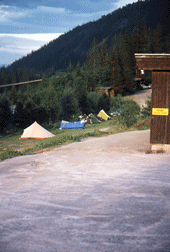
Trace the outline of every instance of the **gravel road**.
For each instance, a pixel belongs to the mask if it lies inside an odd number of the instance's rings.
[[[118,134],[99,138],[91,138],[40,154],[16,157],[0,163],[0,252],[57,252],[61,251],[80,252],[108,251],[121,252],[170,252],[170,154],[145,154],[145,150],[149,147],[149,130]]]
[[[149,99],[150,96],[151,98],[152,93],[152,89],[145,89],[147,90],[142,90],[139,92],[135,94],[131,95],[127,98],[135,100],[139,105],[141,109],[143,107],[141,106],[146,106],[145,102]]]

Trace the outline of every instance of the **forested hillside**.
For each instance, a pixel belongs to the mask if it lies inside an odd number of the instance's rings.
[[[140,78],[140,73],[136,68],[134,53],[170,53],[170,37],[169,24],[166,26],[169,15],[167,12],[169,1],[161,1],[161,5],[158,0],[148,0],[129,5],[110,14],[98,21],[76,28],[43,48],[6,68],[4,67],[0,69],[0,77],[1,85],[16,82],[42,78],[42,82],[31,84],[23,85],[15,87],[1,88],[4,91],[0,95],[0,131],[3,131],[9,123],[23,127],[35,121],[35,120],[41,123],[45,122],[61,120],[77,120],[77,115],[93,113],[97,114],[101,108],[107,112],[111,111],[114,107],[116,97],[118,94],[122,95],[131,94],[136,91],[136,84],[134,80],[136,73]],[[61,53],[56,46],[57,55],[53,50],[57,44],[64,38],[69,38],[71,43],[71,34],[75,36],[75,42],[77,37],[77,48],[80,48],[79,37],[80,33],[83,39],[86,33],[83,29],[89,26],[89,30],[98,22],[111,19],[115,15],[121,15],[122,20],[129,15],[134,22],[132,27],[126,26],[126,28],[121,26],[116,35],[112,25],[113,37],[105,37],[106,24],[109,28],[108,22],[100,28],[96,25],[95,31],[98,30],[95,37],[92,31],[90,36],[93,41],[87,41],[89,44],[88,51],[85,43],[83,51],[78,49],[73,53],[73,47],[65,47]],[[115,98],[111,99],[105,94],[97,93],[97,87],[114,87]],[[151,73],[147,70],[142,77],[147,81],[151,81]],[[62,68],[56,68],[60,65],[50,64],[52,55],[55,63],[57,64],[63,60]],[[15,116],[11,114],[10,105],[16,105],[16,109]],[[151,13],[156,15],[157,19],[153,18],[154,22],[149,22]],[[132,116],[134,118],[133,111],[139,111],[132,108],[133,103],[129,105],[126,103],[126,107],[131,106]],[[72,55],[68,60],[64,53]],[[121,99],[116,100],[121,107]],[[58,72],[59,69],[65,69],[65,72]],[[151,11],[151,6],[155,8],[155,12]],[[98,34],[103,34],[101,39]],[[59,57],[60,52],[64,57]],[[35,62],[35,65],[31,65],[31,62]],[[68,43],[66,39],[64,44]],[[145,15],[146,19],[142,20]],[[121,20],[118,25],[122,24]],[[110,46],[108,43],[110,38]],[[34,66],[38,67],[35,70]],[[44,68],[40,65],[43,64]],[[79,30],[79,33],[75,32]]]
[[[25,57],[13,63],[11,66],[14,69],[20,68],[24,66],[28,68],[32,69],[37,72],[45,71],[48,69],[53,67],[55,71],[60,70],[66,70],[71,61],[74,67],[75,67],[79,61],[81,66],[86,60],[87,53],[95,37],[99,48],[100,47],[102,40],[105,39],[108,47],[110,47],[112,39],[115,35],[120,33],[123,34],[126,30],[129,37],[132,33],[138,17],[144,25],[152,30],[156,28],[157,24],[159,23],[162,29],[162,36],[164,37],[170,33],[170,25],[169,27],[170,19],[169,12],[170,8],[170,4],[169,0],[146,0],[144,1],[138,1],[137,3],[129,4],[122,8],[118,9],[94,22],[90,22],[81,26],[78,26],[72,30],[64,34],[57,39],[54,40],[37,51],[33,52]],[[134,39],[138,39],[138,36]],[[141,29],[140,33],[143,31]]]

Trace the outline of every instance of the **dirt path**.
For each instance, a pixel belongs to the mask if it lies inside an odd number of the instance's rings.
[[[120,133],[108,136],[97,138],[89,138],[85,139],[80,142],[76,142],[62,147],[56,150],[73,151],[90,151],[95,152],[126,153],[145,152],[150,146],[150,130],[144,130],[142,131],[134,131],[122,133]]]
[[[138,93],[127,97],[129,98],[126,99],[130,98],[128,99],[132,99],[134,100],[138,103],[141,108],[143,107],[141,106],[145,106],[145,103],[148,99],[148,97],[151,97],[152,91],[152,89],[145,89],[147,90],[142,90]]]
[[[45,252],[49,251],[54,252],[60,251],[77,252],[104,252],[108,251],[123,252],[148,252],[169,251],[170,231],[170,217],[169,213],[170,203],[170,171],[169,167],[170,159],[170,154],[145,154],[144,150],[149,146],[149,130],[122,133],[99,138],[90,138],[58,148],[52,151],[33,155],[21,156],[0,162],[0,252]]]

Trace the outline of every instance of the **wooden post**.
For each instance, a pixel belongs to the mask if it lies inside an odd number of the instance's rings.
[[[152,150],[157,150],[162,149],[170,152],[170,54],[143,54],[135,54],[136,64],[139,70],[152,70],[152,100],[151,105],[152,109],[151,114],[151,123],[150,142],[152,146]]]

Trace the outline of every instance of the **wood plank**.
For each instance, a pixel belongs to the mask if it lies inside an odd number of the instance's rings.
[[[167,118],[167,143],[170,144],[170,73],[168,74],[167,87],[168,98],[167,102],[169,110],[169,116]]]
[[[170,70],[170,54],[135,54],[136,62],[136,64],[139,70]]]
[[[136,59],[136,63],[139,70],[170,70],[170,59],[166,60],[162,59]]]
[[[152,108],[170,108],[169,105],[170,105],[169,100],[169,94],[168,90],[170,90],[169,86],[170,80],[170,72],[159,72],[153,71],[152,74]],[[156,115],[151,115],[151,129],[150,142],[153,144],[170,144],[170,129],[169,131],[170,123],[170,115],[166,116]]]
[[[33,83],[38,82],[43,80],[41,79],[37,79],[39,80],[25,81],[27,82],[14,83],[10,84],[0,85],[0,88],[12,86],[20,85]]]

